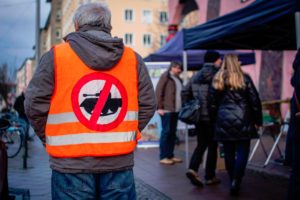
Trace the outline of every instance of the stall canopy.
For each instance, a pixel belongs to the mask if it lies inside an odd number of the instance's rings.
[[[153,62],[174,61],[178,61],[182,62],[183,60],[183,46],[184,48],[183,39],[183,32],[179,31],[169,42],[156,52],[150,55],[144,59],[144,61],[149,62]],[[192,70],[193,69],[199,69],[202,65],[204,61],[204,55],[206,52],[206,50],[188,50],[187,53],[187,57],[188,69]],[[232,53],[237,54],[242,63],[242,65],[253,64],[255,63],[255,54],[252,52],[241,52],[230,50],[232,51],[220,51],[218,50],[221,55]]]
[[[296,32],[295,13],[300,11],[300,0],[257,0],[246,7],[239,10],[217,18],[206,23],[192,28],[183,30],[184,34],[184,49],[250,49],[273,50],[296,50]]]

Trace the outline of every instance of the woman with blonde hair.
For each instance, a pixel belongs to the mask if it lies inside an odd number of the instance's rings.
[[[215,139],[218,141],[223,143],[225,156],[225,166],[229,176],[231,185],[230,188],[230,194],[234,196],[238,195],[242,178],[244,174],[250,150],[250,140],[258,137],[257,128],[262,125],[262,113],[261,102],[257,91],[249,75],[243,73],[237,55],[230,54],[225,56],[221,68],[214,77],[209,93],[210,111],[215,124]]]

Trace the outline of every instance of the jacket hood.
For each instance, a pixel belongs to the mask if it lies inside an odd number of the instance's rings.
[[[107,70],[111,68],[116,65],[119,61],[123,53],[124,47],[122,39],[113,37],[108,33],[104,31],[89,27],[85,27],[84,29],[80,29],[79,31],[73,32],[67,35],[64,39],[67,42],[69,42],[71,47],[84,63],[89,67],[95,70]]]
[[[218,68],[212,63],[205,63],[200,71],[196,74],[195,83],[200,84],[210,84],[215,74],[218,70]]]

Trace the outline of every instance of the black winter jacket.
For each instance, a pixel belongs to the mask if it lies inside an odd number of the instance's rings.
[[[197,98],[200,102],[200,106],[201,121],[210,121],[210,118],[208,104],[208,90],[211,84],[212,80],[218,69],[213,63],[206,63],[201,70],[194,75],[188,83],[183,89],[181,95],[183,104],[192,99]]]
[[[297,106],[295,97],[293,97],[291,103],[291,111],[290,128],[293,130],[292,135],[293,139],[299,143],[300,141],[300,117],[295,117],[296,112],[300,112],[300,110]],[[299,102],[300,100],[300,47],[297,52],[296,56],[293,63],[293,68],[294,72],[291,80],[291,84],[294,88],[294,91],[298,99]]]
[[[293,63],[293,68],[294,72],[291,80],[291,84],[294,88],[297,95],[298,99],[300,99],[300,47],[297,52],[296,56]]]
[[[224,141],[247,140],[258,137],[257,131],[255,125],[262,126],[262,111],[261,102],[257,91],[251,79],[247,74],[244,77],[246,87],[244,89],[234,90],[225,87],[224,91],[216,90],[211,87],[209,91],[209,100],[210,106],[211,116],[215,123],[215,139],[219,141]]]
[[[24,119],[24,120],[28,121],[27,117],[25,113],[24,105],[25,97],[23,91],[16,99],[14,104],[14,108],[18,113],[20,118]]]

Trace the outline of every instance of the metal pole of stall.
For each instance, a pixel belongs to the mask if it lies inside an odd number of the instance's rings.
[[[186,85],[188,80],[187,67],[187,52],[185,51],[183,51],[183,77],[184,85]]]
[[[296,12],[295,15],[295,21],[296,37],[297,45],[297,49],[300,48],[300,12]]]
[[[189,144],[188,127],[186,123],[185,128],[185,157],[186,167],[188,170],[189,164]],[[188,80],[187,67],[187,52],[185,51],[183,51],[183,77],[184,85],[186,85]]]
[[[35,30],[36,28],[35,33],[35,56],[36,64],[37,66],[39,61],[40,55],[40,0],[36,0],[36,16],[35,27],[36,25]]]

